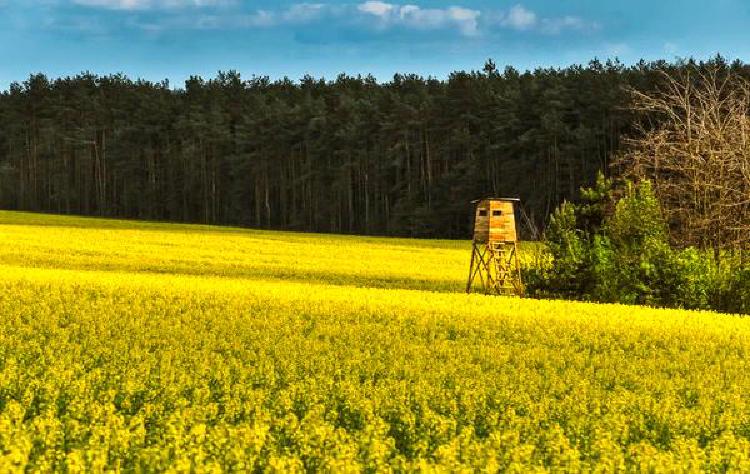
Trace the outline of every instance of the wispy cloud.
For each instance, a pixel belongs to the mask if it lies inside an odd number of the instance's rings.
[[[588,22],[579,17],[571,16],[565,16],[558,18],[544,18],[541,22],[541,32],[549,34],[558,34],[565,30],[576,30],[581,31],[592,30],[596,30],[600,29],[600,25],[595,22]]]
[[[126,20],[126,25],[131,28],[142,30],[152,34],[157,34],[173,30],[207,30],[232,29],[249,29],[268,28],[277,24],[278,19],[276,13],[265,10],[258,10],[254,12],[231,15],[212,14],[208,13],[199,15],[179,15],[162,18],[151,18],[131,17]]]
[[[468,37],[490,34],[499,27],[503,29],[552,35],[568,30],[592,30],[599,26],[576,16],[546,17],[520,4],[503,11],[469,8],[460,4],[438,8],[429,8],[410,3],[394,3],[382,0],[368,0],[358,3],[297,3],[281,7],[262,9],[252,9],[252,3],[242,0],[55,0],[93,9],[119,11],[135,15],[126,19],[127,25],[152,32],[166,31],[172,29],[250,29],[280,27],[285,25],[320,24],[326,27],[359,28],[381,31],[395,28],[416,31],[453,31],[457,34]]]
[[[235,3],[231,0],[72,0],[73,4],[84,6],[104,8],[116,10],[141,10],[161,8],[202,7],[210,6],[225,5]]]
[[[89,36],[99,36],[106,35],[108,30],[106,25],[94,18],[78,15],[71,15],[63,17],[56,17],[50,16],[43,19],[41,23],[46,29],[65,31],[72,31]]]
[[[226,28],[243,29],[269,28],[275,26],[304,24],[318,21],[338,15],[340,10],[323,4],[302,3],[293,5],[283,10],[268,10],[262,9],[246,12],[234,12],[208,13],[197,16],[193,15],[184,15],[171,20],[171,26],[183,28],[212,29]],[[163,29],[167,29],[170,25],[162,19]]]
[[[512,29],[518,31],[532,31],[550,35],[559,34],[566,30],[575,31],[587,31],[598,30],[600,27],[598,23],[586,21],[582,18],[576,16],[568,15],[560,17],[544,17],[518,3],[505,12],[495,13],[487,17],[495,19],[494,23],[502,27]]]
[[[299,22],[308,22],[318,20],[330,12],[330,7],[324,4],[318,3],[302,3],[290,6],[290,7],[281,13],[281,19],[286,22],[296,23]]]

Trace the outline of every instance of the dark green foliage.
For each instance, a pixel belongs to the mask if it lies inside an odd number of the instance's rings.
[[[591,275],[588,275],[592,269],[590,260],[591,256],[587,234],[577,226],[576,206],[567,202],[561,205],[552,215],[546,231],[546,243],[555,263],[545,276],[547,286],[557,294],[568,298],[589,293],[591,284]],[[533,292],[533,284],[530,285]]]
[[[595,287],[592,296],[598,300],[645,304],[664,304],[661,284],[669,281],[672,256],[665,225],[661,215],[659,205],[648,182],[644,182],[638,186],[628,185],[625,196],[617,202],[613,213],[604,220],[601,230],[594,235],[592,250],[593,273],[595,277]]]
[[[727,312],[746,314],[750,314],[750,267],[746,266],[736,271],[731,270],[722,272],[722,276],[711,290],[711,303],[713,307],[720,308]]]
[[[605,177],[601,170],[597,175],[594,185],[590,188],[582,188],[580,191],[580,202],[577,209],[580,227],[590,232],[596,233],[602,226],[610,206],[613,199],[612,192],[612,180]]]

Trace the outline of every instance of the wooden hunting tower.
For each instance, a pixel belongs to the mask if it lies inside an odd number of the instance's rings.
[[[475,206],[472,253],[469,276],[466,289],[467,294],[471,292],[472,286],[477,277],[485,294],[490,293],[523,296],[523,288],[518,254],[516,220],[516,208],[521,200],[510,198],[487,198],[479,200],[471,201]]]

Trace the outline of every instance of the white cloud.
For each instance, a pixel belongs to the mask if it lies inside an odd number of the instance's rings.
[[[594,31],[600,29],[600,25],[594,22],[590,22],[576,16],[568,15],[560,17],[544,17],[539,15],[534,11],[527,8],[522,5],[518,4],[504,12],[489,12],[486,16],[488,23],[520,31],[531,31],[544,34],[552,35],[561,33],[566,30],[573,31]]]
[[[478,19],[481,14],[479,11],[458,7],[452,7],[448,9],[448,13],[452,20],[457,23],[462,32],[467,35],[475,35],[478,31]]]
[[[478,33],[478,21],[481,11],[455,6],[442,9],[424,8],[412,4],[402,5],[397,5],[377,0],[371,0],[358,5],[357,9],[360,13],[376,17],[382,26],[400,25],[418,29],[434,29],[450,27],[456,28],[465,35],[473,35]]]
[[[361,4],[357,7],[359,11],[364,13],[371,14],[376,16],[385,17],[391,13],[394,10],[395,6],[381,1],[376,1],[371,0]]]
[[[519,30],[526,30],[530,29],[536,25],[538,20],[535,12],[527,9],[521,5],[514,5],[505,16],[502,21],[503,26],[507,26]]]

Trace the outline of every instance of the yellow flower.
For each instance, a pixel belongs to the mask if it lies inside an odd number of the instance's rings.
[[[0,211],[0,472],[244,472],[253,471],[298,472],[497,472],[748,471],[750,467],[750,370],[750,320],[729,315],[571,302],[529,300],[461,294],[470,256],[466,242],[343,237],[58,217],[39,217],[24,225],[24,214]],[[523,245],[526,262],[540,262],[533,245]]]

